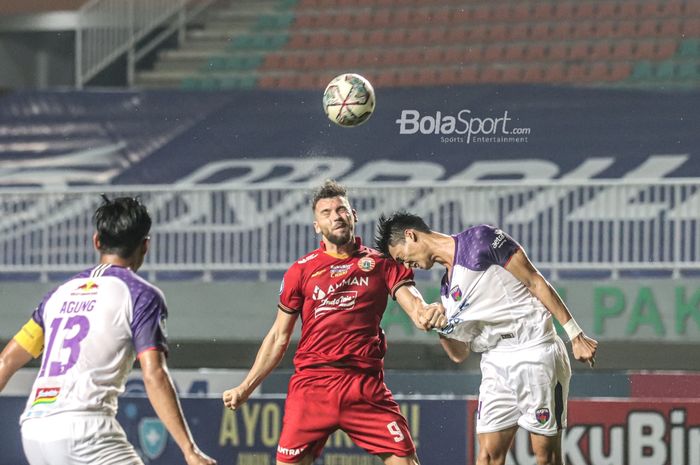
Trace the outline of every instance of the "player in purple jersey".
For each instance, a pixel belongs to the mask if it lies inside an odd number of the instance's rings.
[[[598,343],[584,334],[557,293],[530,261],[521,246],[506,233],[489,225],[478,225],[452,236],[432,231],[420,216],[398,211],[388,218],[380,217],[376,239],[377,249],[409,268],[430,269],[436,262],[447,268],[441,284],[441,298],[449,324],[440,330],[440,342],[450,358],[458,363],[466,359],[471,351],[482,352],[481,365],[482,376],[476,425],[479,447],[477,465],[503,465],[518,427],[522,427],[530,432],[532,447],[538,465],[562,465],[561,433],[566,424],[566,403],[571,372],[568,357],[563,343],[554,330],[552,316],[562,325],[570,340],[575,358],[593,366]]]
[[[181,450],[188,465],[211,465],[217,463],[198,449],[188,427],[166,365],[167,344],[165,331],[166,303],[161,291],[135,274],[142,264],[149,247],[151,219],[145,207],[137,199],[124,197],[111,200],[104,196],[104,202],[95,212],[93,218],[96,230],[92,241],[100,256],[100,264],[75,276],[48,294],[33,313],[27,324],[17,333],[0,354],[0,392],[15,372],[34,358],[42,356],[42,362],[25,410],[20,419],[24,451],[30,465],[109,464],[144,465],[116,420],[117,396],[122,392],[135,358],[139,358],[148,397],[155,411]]]

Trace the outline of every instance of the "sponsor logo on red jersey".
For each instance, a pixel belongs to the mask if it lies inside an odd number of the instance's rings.
[[[312,278],[319,276],[323,274],[327,271],[327,268],[323,268],[323,269],[317,271],[312,274],[311,277]]]
[[[332,265],[330,268],[330,277],[333,278],[343,276],[347,274],[351,268],[353,264],[343,264],[341,265]]]
[[[315,317],[317,317],[325,313],[334,311],[345,310],[352,310],[355,306],[357,295],[357,291],[341,291],[321,299],[319,306],[314,309]]]
[[[318,253],[313,253],[299,260],[298,261],[297,263],[300,264],[304,264],[314,259],[318,256]]]

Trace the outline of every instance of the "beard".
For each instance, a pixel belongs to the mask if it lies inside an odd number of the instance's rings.
[[[350,242],[354,239],[354,231],[352,227],[348,225],[347,229],[336,231],[331,230],[326,232],[324,236],[328,241],[337,246],[341,246],[345,245]]]

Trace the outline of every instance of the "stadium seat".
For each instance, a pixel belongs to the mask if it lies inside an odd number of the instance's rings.
[[[621,63],[613,63],[610,73],[610,77],[612,81],[619,81],[627,79],[630,76],[632,67],[630,63],[626,62]]]
[[[552,17],[557,20],[562,21],[570,20],[574,14],[574,4],[570,2],[563,2],[553,2],[553,8]]]
[[[548,21],[554,17],[554,7],[552,3],[546,2],[536,3],[532,12],[532,19],[539,21]]]
[[[590,54],[589,43],[587,42],[576,42],[571,45],[568,51],[567,59],[577,61],[583,60],[589,58]]]
[[[423,55],[423,61],[427,64],[440,64],[446,62],[444,53],[444,49],[441,47],[431,47],[426,49]]]
[[[545,82],[554,82],[552,83],[562,82],[566,80],[566,73],[565,66],[561,63],[555,63],[545,68],[543,78]]]
[[[657,19],[647,19],[638,23],[637,29],[636,33],[638,37],[656,37],[659,32],[659,25]]]
[[[650,61],[642,61],[637,63],[636,63],[632,71],[632,78],[636,80],[640,80],[644,81],[652,78],[653,74],[653,67]]]
[[[655,56],[657,60],[662,60],[667,59],[675,55],[678,48],[676,41],[670,39],[668,40],[664,40],[657,42],[655,50]]]
[[[700,56],[700,39],[686,39],[681,42],[679,48],[679,55],[682,57],[696,57]]]
[[[685,18],[682,24],[682,35],[687,38],[690,37],[696,37],[700,36],[700,18]]]
[[[616,17],[618,6],[618,4],[616,1],[604,0],[596,5],[595,12],[596,17],[601,20],[605,20]]]
[[[631,40],[619,40],[612,43],[612,47],[611,58],[618,60],[629,60],[637,58],[634,53],[635,47],[635,42]]]
[[[605,62],[596,62],[591,65],[589,69],[587,79],[596,82],[607,81],[611,78],[608,64]]]
[[[526,56],[526,45],[522,43],[518,43],[514,44],[507,44],[503,53],[503,59],[509,62],[518,61],[524,61]]]
[[[526,46],[525,53],[525,60],[532,62],[537,62],[545,60],[547,56],[547,47],[542,43],[532,43]]]
[[[550,36],[550,23],[541,22],[543,23],[535,23],[530,30],[530,39],[535,40],[547,40]]]
[[[547,58],[552,61],[562,61],[567,59],[569,46],[565,43],[558,42],[560,43],[553,43],[548,47],[547,52]]]
[[[412,28],[406,36],[404,45],[425,45],[428,41],[428,29],[424,28]]]
[[[586,20],[594,18],[596,17],[594,4],[591,2],[580,1],[582,2],[577,2],[573,12],[573,17],[578,20]]]
[[[616,23],[616,27],[613,33],[614,37],[621,38],[632,38],[636,37],[637,33],[637,22],[633,20],[622,20]]]
[[[523,82],[536,83],[543,82],[545,74],[544,72],[544,68],[540,66],[528,66],[525,70],[523,77]]]
[[[521,83],[524,72],[523,68],[519,66],[509,66],[504,69],[501,79],[503,83]]]
[[[682,33],[682,20],[674,18],[669,18],[662,21],[659,28],[659,34],[664,37],[679,37]]]
[[[589,58],[593,60],[607,60],[612,56],[613,52],[613,43],[607,40],[599,40],[593,44],[590,50]]]
[[[698,71],[699,66],[697,62],[685,62],[679,64],[677,68],[677,78],[683,80],[697,80],[700,78],[700,74]]]
[[[656,66],[654,74],[654,78],[661,80],[668,80],[672,79],[675,75],[676,71],[676,66],[674,62],[670,61],[666,61],[658,64]]]
[[[504,46],[500,44],[493,44],[485,47],[483,58],[485,61],[494,62],[499,61],[503,58],[504,54]]]
[[[508,40],[513,41],[524,41],[529,40],[530,36],[530,25],[526,21],[521,23],[517,23],[511,24],[507,31],[507,36]]]

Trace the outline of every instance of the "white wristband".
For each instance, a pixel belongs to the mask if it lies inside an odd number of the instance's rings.
[[[569,337],[569,341],[573,340],[576,337],[583,332],[582,330],[573,317],[564,325],[563,324],[563,328]]]

